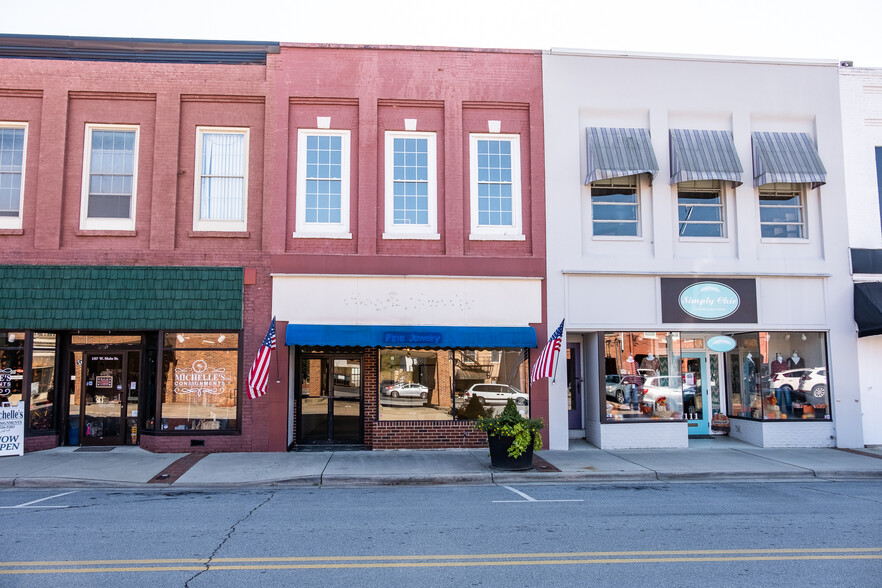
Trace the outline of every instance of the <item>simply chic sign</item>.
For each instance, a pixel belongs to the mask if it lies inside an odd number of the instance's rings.
[[[754,279],[702,279],[680,278],[661,278],[662,318],[663,323],[693,323],[723,321],[735,323],[755,323],[757,319],[756,283]]]
[[[24,452],[24,403],[20,402],[15,405],[9,406],[0,406],[0,456],[17,455],[22,456]]]

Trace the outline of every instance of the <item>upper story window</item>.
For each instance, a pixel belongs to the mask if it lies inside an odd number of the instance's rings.
[[[471,134],[470,139],[470,179],[471,239],[523,239],[521,220],[521,206],[520,139],[518,135],[480,134]]]
[[[296,233],[314,237],[350,238],[350,131],[311,130],[301,129],[298,134],[297,162]]]
[[[196,154],[196,167],[199,171],[196,179],[194,205],[194,230],[229,231],[245,231],[247,226],[248,161],[249,141],[249,128],[231,128],[197,127]]]
[[[23,196],[26,147],[27,123],[16,123],[0,122],[0,228],[20,229],[22,225],[21,214]]]
[[[139,128],[137,125],[106,125],[86,124],[80,228],[86,230],[135,230]]]
[[[806,237],[805,222],[805,209],[804,196],[801,184],[787,183],[772,183],[759,187],[759,202],[761,233],[761,238],[778,238],[801,239]]]
[[[679,237],[718,238],[726,237],[724,206],[724,192],[721,181],[717,180],[682,181],[678,185],[678,209]]]
[[[640,235],[640,226],[638,184],[636,175],[596,181],[591,184],[592,222],[594,236],[636,237]]]
[[[385,227],[384,238],[413,239],[440,239],[437,228],[437,162],[435,133],[407,132],[387,132],[385,138]]]

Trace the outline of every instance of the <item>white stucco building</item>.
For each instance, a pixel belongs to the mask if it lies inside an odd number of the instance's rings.
[[[880,305],[882,300],[882,211],[879,204],[882,199],[882,68],[840,68],[846,184],[848,196],[848,214],[853,276],[855,284],[856,319],[859,327],[858,351],[863,435],[865,445],[882,445],[882,382],[878,381],[878,365],[882,352],[882,329]]]
[[[550,448],[566,449],[569,437],[583,437],[600,448],[687,447],[689,437],[720,434],[728,418],[729,435],[760,446],[864,446],[846,216],[838,63],[634,54],[624,55],[552,49],[543,59],[546,148],[548,324],[566,318],[567,376],[559,375],[549,391]]]

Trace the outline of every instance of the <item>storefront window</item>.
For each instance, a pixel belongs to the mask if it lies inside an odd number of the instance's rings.
[[[658,420],[683,420],[685,410],[695,409],[694,383],[686,382],[681,372],[681,343],[678,333],[664,332],[616,332],[604,334],[604,374],[606,421]],[[693,340],[686,345],[694,345]]]
[[[238,333],[166,333],[164,341],[162,360],[162,385],[161,390],[160,431],[229,431],[237,429],[239,365]]]
[[[451,361],[451,352],[447,350],[382,349],[380,353],[379,420],[429,420],[433,421],[452,420],[453,412]]]
[[[55,389],[56,357],[55,349],[56,343],[56,335],[47,333],[33,333],[33,353],[31,367],[29,419],[29,428],[33,431],[41,431],[52,430],[54,426]]]
[[[508,399],[513,399],[521,413],[528,417],[529,410],[527,354],[523,350],[485,349],[433,350],[383,349],[380,353],[379,420],[429,420],[434,421],[469,420],[501,413]]]
[[[0,332],[0,403],[7,403],[16,404],[22,400],[22,392],[24,368],[24,354],[25,332]]]
[[[809,419],[831,419],[826,358],[826,339],[822,332],[764,332],[733,335],[737,343],[736,348],[726,354],[729,367],[728,375],[729,403],[730,415],[738,417],[765,420]]]
[[[458,350],[453,352],[454,362],[454,398],[456,418],[462,420],[472,420],[482,416],[499,416],[510,398],[514,400],[519,412],[524,416],[529,416],[528,371],[528,353],[523,350]]]

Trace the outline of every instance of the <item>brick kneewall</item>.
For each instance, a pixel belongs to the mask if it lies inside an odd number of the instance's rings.
[[[242,435],[223,435],[211,436],[207,435],[179,436],[164,436],[142,435],[140,439],[140,448],[157,453],[219,452],[233,452],[252,451],[250,445],[246,445]],[[191,446],[191,439],[204,440],[204,446]]]
[[[372,449],[435,449],[458,448],[480,448],[487,447],[487,436],[486,432],[474,430],[469,422],[406,421],[373,422]]]
[[[57,435],[41,435],[37,436],[26,436],[24,442],[25,452],[39,451],[42,450],[51,449],[59,446],[59,439]]]

